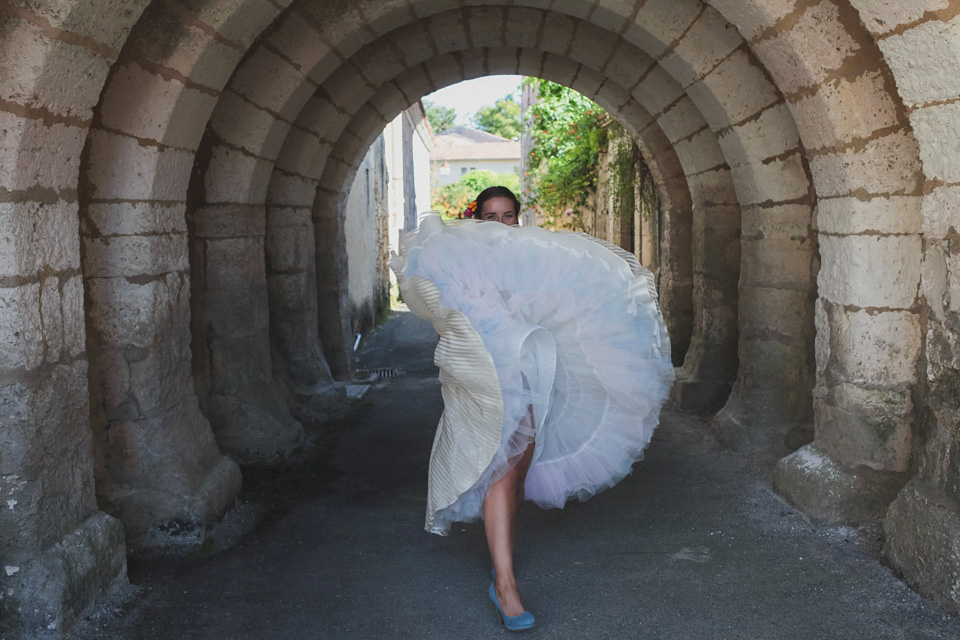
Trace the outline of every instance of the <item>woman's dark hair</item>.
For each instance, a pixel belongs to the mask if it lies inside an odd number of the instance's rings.
[[[479,193],[476,199],[476,204],[475,215],[479,218],[483,208],[483,204],[489,199],[497,197],[504,197],[512,200],[515,208],[515,212],[518,218],[520,214],[520,202],[513,192],[505,186],[490,186]]]

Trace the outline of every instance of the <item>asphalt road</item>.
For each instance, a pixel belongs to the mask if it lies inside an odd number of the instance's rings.
[[[423,532],[427,463],[434,430],[442,407],[432,356],[435,336],[430,327],[407,313],[398,313],[362,346],[363,368],[399,368],[404,374],[369,393],[355,408],[333,441],[321,436],[320,455],[313,455],[284,472],[246,472],[242,503],[204,550],[185,557],[130,560],[131,587],[120,600],[103,607],[73,635],[77,640],[154,639],[459,639],[507,636],[487,596],[489,564],[481,523],[458,526],[445,538]],[[516,555],[521,594],[538,621],[526,638],[651,639],[960,639],[960,622],[910,590],[879,562],[879,527],[815,528],[771,493],[768,466],[718,450],[699,418],[665,411],[645,460],[618,486],[586,502],[547,512],[525,503],[519,514]]]

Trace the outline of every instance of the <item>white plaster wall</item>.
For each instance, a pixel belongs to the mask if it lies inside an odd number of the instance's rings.
[[[348,280],[347,284],[350,302],[354,309],[360,309],[376,303],[376,268],[378,251],[376,222],[377,198],[386,196],[376,188],[378,176],[385,171],[384,160],[385,143],[382,136],[371,146],[357,172],[347,200],[344,230],[346,242],[348,269]]]
[[[442,186],[456,182],[464,172],[461,170],[465,168],[467,173],[473,170],[487,170],[497,173],[514,173],[519,174],[520,168],[520,158],[514,159],[481,159],[462,161],[449,161],[450,167],[450,171],[449,175],[441,175],[439,171],[439,163],[434,162],[434,173],[437,179],[438,184]]]

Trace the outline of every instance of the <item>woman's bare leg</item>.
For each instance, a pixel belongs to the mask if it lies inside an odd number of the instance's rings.
[[[531,462],[535,443],[531,442],[516,464],[499,480],[492,484],[483,504],[485,529],[488,545],[496,574],[495,589],[505,616],[519,616],[525,610],[520,599],[513,570],[513,546],[515,515],[518,507],[523,498],[523,489],[525,478]]]

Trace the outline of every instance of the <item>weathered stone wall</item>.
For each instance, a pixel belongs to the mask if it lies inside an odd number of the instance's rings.
[[[345,230],[348,272],[348,293],[351,306],[350,320],[352,333],[364,335],[376,325],[389,290],[386,259],[388,248],[387,223],[387,190],[389,177],[387,171],[384,140],[382,135],[367,152],[352,183],[346,205]]]
[[[912,584],[957,611],[960,535],[957,280],[958,168],[958,3],[947,0],[649,0],[639,3],[604,0],[445,2],[418,0],[315,2],[308,0],[8,0],[0,4],[0,315],[1,491],[8,507],[0,511],[3,619],[15,637],[58,637],[108,586],[123,580],[123,539],[132,548],[197,537],[228,508],[239,487],[239,471],[221,449],[242,460],[279,459],[303,437],[299,419],[316,424],[339,395],[331,378],[352,373],[352,320],[347,261],[345,197],[366,152],[394,116],[431,90],[483,74],[532,74],[570,86],[605,107],[632,136],[657,185],[661,203],[660,301],[672,333],[689,342],[673,397],[682,408],[719,412],[713,430],[731,447],[775,446],[813,420],[814,441],[781,461],[776,473],[776,489],[815,520],[850,522],[887,515],[887,556]]]

